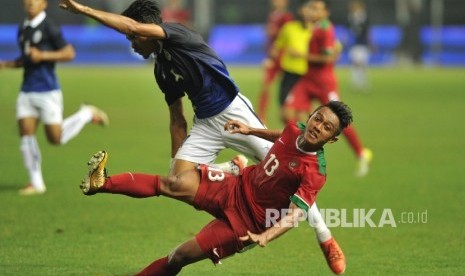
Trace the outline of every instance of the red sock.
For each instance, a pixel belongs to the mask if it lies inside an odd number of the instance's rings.
[[[137,274],[135,275],[138,276],[165,276],[176,275],[182,269],[180,268],[173,268],[168,266],[168,256],[165,257],[157,260],[152,263],[143,270]]]
[[[347,139],[352,148],[357,156],[358,157],[360,157],[362,154],[363,148],[357,134],[355,130],[352,126],[349,126],[343,130],[343,133]]]
[[[141,198],[155,196],[160,196],[160,176],[156,175],[152,175],[136,173],[122,173],[124,174],[115,175],[108,178],[107,179],[104,185],[100,188],[100,192],[108,193],[121,194],[126,195],[132,197]]]

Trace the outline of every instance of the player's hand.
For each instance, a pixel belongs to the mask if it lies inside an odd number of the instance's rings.
[[[81,12],[84,7],[84,6],[75,1],[71,0],[60,0],[59,7],[63,9],[71,12],[76,14]]]
[[[30,47],[29,56],[30,60],[34,63],[38,63],[42,61],[42,53],[38,48],[34,47]]]
[[[275,67],[275,61],[271,58],[268,57],[263,60],[262,65],[263,69],[267,70],[268,69],[273,69],[271,68]]]
[[[247,235],[245,236],[240,237],[240,240],[245,242],[246,241],[252,241],[253,243],[257,243],[260,247],[264,247],[267,245],[268,241],[265,235],[261,234],[255,234],[249,231],[247,231]]]
[[[245,135],[249,135],[251,130],[251,128],[247,125],[237,120],[231,120],[227,122],[224,127],[224,130],[227,131],[232,134],[236,134],[237,133]]]

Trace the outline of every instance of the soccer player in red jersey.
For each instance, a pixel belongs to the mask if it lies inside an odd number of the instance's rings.
[[[292,13],[287,10],[288,4],[288,0],[271,0],[270,2],[272,9],[268,17],[266,27],[266,33],[267,37],[266,48],[267,58],[263,61],[264,77],[263,75],[262,87],[260,92],[258,110],[258,116],[264,121],[266,121],[266,111],[269,100],[270,88],[274,80],[281,70],[279,60],[279,58],[269,58],[275,53],[271,53],[273,45],[282,26],[293,19]],[[277,53],[278,57],[279,53]]]
[[[294,86],[291,93],[286,100],[286,108],[294,110],[296,114],[308,111],[313,98],[316,98],[323,104],[339,99],[337,81],[334,69],[334,65],[339,55],[338,47],[333,24],[329,21],[329,7],[327,1],[323,0],[310,0],[311,12],[314,23],[313,33],[309,43],[309,51],[307,57],[309,63],[307,72]],[[355,153],[359,161],[359,165],[356,174],[359,176],[365,176],[369,170],[369,164],[372,158],[372,154],[371,150],[364,148],[353,126],[348,126],[343,132]]]
[[[255,244],[263,246],[290,230],[296,222],[306,215],[326,180],[326,162],[324,156],[323,145],[337,141],[337,137],[352,121],[352,115],[348,106],[341,102],[332,101],[314,110],[305,124],[289,123],[282,132],[249,127],[241,122],[232,120],[226,123],[224,130],[237,135],[254,135],[275,143],[263,161],[244,169],[242,175],[234,176],[212,167],[201,165],[195,170],[185,171],[175,176],[164,177],[137,173],[125,173],[108,177],[105,168],[109,156],[103,150],[94,155],[89,162],[89,171],[80,186],[84,194],[106,193],[121,194],[138,198],[142,198],[162,195],[185,202],[200,210],[210,213],[216,218],[208,224],[193,238],[176,247],[169,255],[155,261],[137,275],[175,275],[185,266],[198,261],[209,258],[216,264],[222,259],[244,250]],[[331,244],[324,252],[335,261],[333,271],[338,274],[343,273],[345,269],[345,258],[336,242]],[[273,224],[267,214],[269,210],[288,210],[287,214],[282,216]]]

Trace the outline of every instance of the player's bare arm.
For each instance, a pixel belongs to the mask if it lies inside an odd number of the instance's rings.
[[[283,131],[279,130],[275,130],[261,129],[251,127],[238,120],[230,120],[225,124],[224,129],[224,130],[230,132],[228,133],[234,134],[253,135],[266,140],[273,142],[277,140]]]
[[[21,59],[22,58],[17,58],[19,59],[8,61],[1,61],[0,59],[0,71],[1,69],[12,68],[18,68],[23,67],[23,63]]]
[[[77,14],[82,14],[94,19],[103,24],[121,33],[125,34],[129,36],[137,36],[150,37],[158,39],[162,39],[166,37],[165,33],[162,28],[158,25],[154,24],[148,24],[140,23],[130,18],[117,14],[115,14],[95,9],[81,4],[76,1],[70,0],[60,0],[60,8],[64,9]]]
[[[173,158],[184,140],[186,139],[187,135],[187,122],[183,112],[182,98],[180,98],[169,106],[170,119],[170,123],[171,145],[171,157]]]
[[[251,241],[258,244],[259,246],[264,247],[271,241],[279,237],[294,227],[295,223],[299,221],[302,216],[304,215],[303,210],[296,206],[295,204],[291,203],[287,215],[284,217],[276,224],[272,227],[268,229],[264,232],[260,234],[256,234],[249,231],[247,236],[239,237],[243,241]]]
[[[29,56],[32,62],[34,63],[38,63],[44,61],[54,62],[59,61],[63,62],[64,61],[69,61],[73,60],[75,56],[75,52],[73,46],[69,44],[68,45],[64,47],[61,49],[54,51],[42,51],[35,47],[31,47],[30,49]]]

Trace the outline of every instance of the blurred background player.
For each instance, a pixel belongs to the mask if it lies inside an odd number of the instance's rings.
[[[18,42],[21,53],[20,57],[11,61],[0,61],[0,68],[24,68],[23,79],[20,93],[17,99],[17,116],[21,141],[20,146],[25,166],[29,174],[30,185],[18,192],[22,195],[43,194],[46,190],[41,168],[41,153],[35,136],[40,119],[44,123],[46,136],[50,143],[56,145],[64,144],[77,135],[86,124],[91,122],[104,125],[108,124],[108,117],[104,112],[94,106],[84,105],[75,113],[63,120],[63,104],[62,93],[55,72],[55,62],[73,60],[75,55],[74,48],[64,40],[60,28],[46,15],[45,11],[47,4],[47,0],[23,0],[26,18],[19,27],[18,34]]]
[[[278,56],[271,59],[266,57],[262,65],[264,72],[259,98],[258,111],[259,116],[262,121],[266,122],[267,117],[266,112],[268,105],[270,94],[270,89],[274,80],[281,71],[279,53],[271,53],[271,48],[277,37],[280,30],[285,23],[293,19],[292,13],[288,11],[288,0],[270,0],[271,10],[266,23],[266,34],[267,38],[266,45],[266,52],[267,56],[272,55]]]
[[[367,66],[368,68],[370,54],[369,33],[370,24],[365,4],[362,0],[352,0],[349,4],[349,11],[348,20],[350,29],[354,38],[354,41],[349,51],[349,56],[351,63],[351,69],[352,85],[359,90],[364,90],[368,89]]]
[[[310,0],[310,6],[312,19],[314,23],[313,32],[310,40],[309,51],[306,57],[308,61],[308,71],[295,85],[286,100],[286,108],[296,111],[295,114],[307,112],[313,98],[318,99],[323,105],[331,101],[337,101],[339,98],[336,75],[334,71],[334,65],[339,56],[340,51],[336,49],[338,44],[335,35],[334,27],[329,19],[329,7],[327,1],[321,0]],[[372,154],[371,150],[364,148],[353,126],[352,125],[344,129],[343,133],[351,146],[359,161],[356,175],[361,177],[366,175],[369,170],[369,165],[372,158]]]
[[[283,106],[286,98],[289,92],[295,84],[307,71],[307,62],[305,55],[308,51],[308,46],[313,24],[310,17],[309,0],[305,0],[301,2],[298,11],[298,19],[285,23],[279,32],[277,37],[270,51],[269,59],[274,59],[271,61],[267,61],[267,63],[279,63],[282,71],[282,74],[279,86],[279,96],[278,100],[281,108],[281,119],[284,124],[288,121],[289,115],[285,114],[286,109]],[[281,59],[278,61],[274,60]]]
[[[163,5],[162,13],[162,17],[164,22],[179,23],[189,27],[191,26],[191,14],[190,10],[186,9],[185,6],[184,0],[166,0],[164,7]]]

